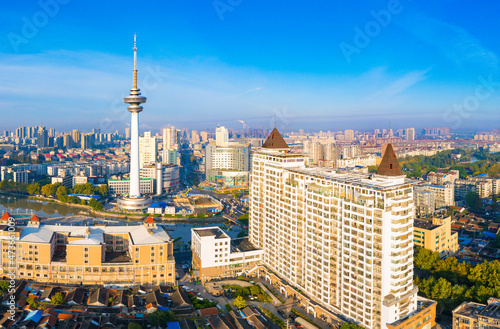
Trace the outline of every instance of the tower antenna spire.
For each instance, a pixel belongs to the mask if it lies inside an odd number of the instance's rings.
[[[274,128],[276,128],[276,114],[274,114]]]
[[[137,36],[138,35],[134,34],[134,49],[133,47],[134,53],[134,61],[133,80],[133,89],[137,89],[137,49],[136,42]]]

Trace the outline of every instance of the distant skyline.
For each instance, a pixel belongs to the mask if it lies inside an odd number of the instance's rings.
[[[123,131],[130,119],[123,100],[132,86],[133,36],[137,31],[139,87],[148,100],[141,115],[142,129],[160,129],[169,125],[202,130],[213,128],[218,124],[241,129],[241,119],[251,128],[272,128],[275,113],[278,118],[278,128],[285,131],[301,129],[331,131],[350,129],[363,131],[388,128],[389,120],[394,129],[410,127],[416,128],[445,126],[458,130],[487,130],[500,127],[500,86],[498,30],[500,6],[499,2],[423,1],[345,1],[316,4],[296,1],[263,1],[221,0],[192,3],[184,1],[164,1],[145,4],[129,1],[95,3],[66,0],[42,0],[31,2],[7,2],[2,6],[0,33],[2,40],[0,44],[0,131],[26,126],[43,125],[61,130],[99,128],[104,132]]]

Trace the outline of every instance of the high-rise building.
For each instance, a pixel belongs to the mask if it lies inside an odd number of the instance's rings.
[[[228,131],[225,127],[221,126],[218,126],[216,129],[216,146],[225,147],[228,143]]]
[[[354,140],[354,131],[352,130],[345,130],[344,135],[345,140],[349,140],[350,141]]]
[[[44,148],[48,146],[48,137],[47,132],[44,126],[40,126],[37,133],[37,144],[38,148]]]
[[[406,141],[411,141],[415,140],[415,129],[413,128],[408,128],[406,129],[405,130],[405,135],[404,137]]]
[[[208,142],[208,133],[205,131],[201,131],[200,134],[201,142],[205,143]]]
[[[255,247],[263,249],[263,264],[270,271],[291,285],[302,291],[306,296],[332,312],[339,312],[367,328],[382,328],[417,311],[417,287],[413,285],[413,182],[404,176],[390,143],[388,146],[376,175],[337,172],[332,168],[306,167],[304,155],[292,153],[278,131],[274,130],[261,149],[253,153],[250,193],[250,205],[249,238]]]
[[[194,130],[192,130],[191,139],[191,143],[195,144],[199,143],[201,139],[200,138],[200,134],[199,136],[198,131]]]
[[[47,136],[51,137],[55,137],[56,133],[55,135],[55,128],[50,128],[49,131],[49,135]]]
[[[208,144],[205,149],[205,166],[206,180],[226,186],[243,186],[248,183],[250,167],[250,146],[247,144],[241,144],[223,147],[212,144]]]
[[[157,149],[157,139],[155,136],[151,136],[151,131],[145,132],[143,137],[139,137],[140,164],[140,169],[142,169],[145,165],[150,164],[154,164],[158,158]]]
[[[146,102],[146,97],[142,96],[137,84],[137,57],[136,36],[134,36],[134,59],[133,82],[133,87],[131,88],[129,96],[124,98],[124,102],[130,105],[126,108],[131,114],[131,137],[130,160],[130,171],[129,196],[122,196],[117,199],[117,204],[119,208],[129,210],[142,210],[147,208],[152,203],[152,199],[150,197],[142,195],[140,189],[140,164],[139,141],[139,114],[144,108],[140,105]]]
[[[130,139],[130,128],[128,127],[126,128],[125,129],[125,139]]]
[[[73,146],[72,140],[72,136],[69,134],[65,134],[63,137],[63,146],[66,148],[72,148]]]
[[[73,144],[76,145],[80,145],[81,138],[81,134],[79,130],[75,129],[73,129],[72,132],[72,136]]]
[[[81,134],[81,148],[84,150],[92,149],[94,146],[95,139],[95,135],[92,133],[87,133],[85,134]]]
[[[175,127],[170,127],[168,128],[164,128],[163,131],[163,150],[169,150],[178,149],[178,140],[177,131]]]

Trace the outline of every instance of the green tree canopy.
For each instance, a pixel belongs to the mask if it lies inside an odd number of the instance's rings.
[[[41,190],[41,187],[39,183],[37,182],[30,184],[27,187],[27,192],[32,195],[36,195],[40,194]]]
[[[158,310],[148,315],[148,317],[147,318],[151,326],[165,326],[166,322],[175,321],[176,321],[176,319],[175,315],[172,311],[168,311]]]
[[[246,305],[244,298],[241,296],[237,296],[232,304],[236,306],[239,309],[241,309],[245,307]]]
[[[57,305],[64,304],[64,298],[62,294],[62,293],[57,292],[59,293],[54,294],[51,298],[51,303]]]

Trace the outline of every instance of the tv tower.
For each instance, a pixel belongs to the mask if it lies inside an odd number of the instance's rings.
[[[124,98],[124,102],[128,104],[127,110],[131,113],[131,125],[130,133],[131,139],[130,162],[130,191],[128,197],[118,197],[118,206],[123,209],[132,210],[141,210],[146,208],[150,205],[152,201],[150,197],[141,195],[140,188],[139,161],[139,114],[144,108],[140,105],[146,102],[147,98],[141,95],[140,90],[137,85],[137,56],[136,35],[134,35],[134,58],[133,81],[133,85],[128,96]]]

